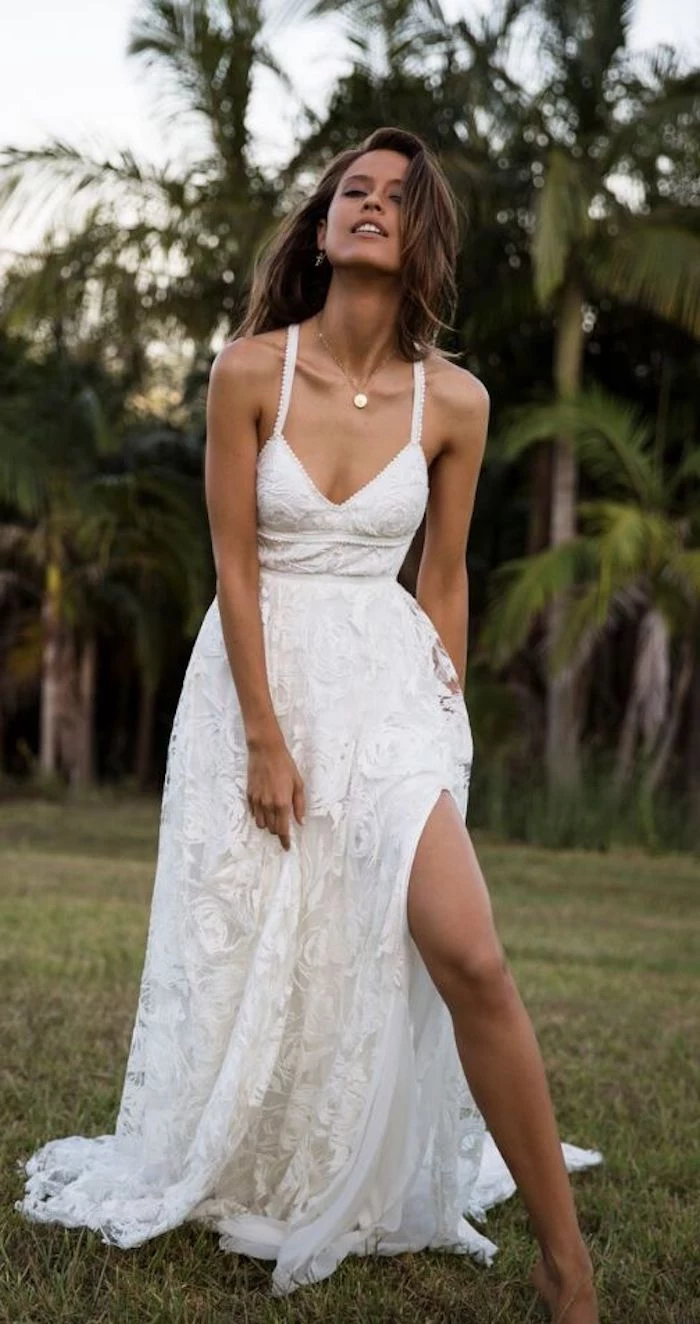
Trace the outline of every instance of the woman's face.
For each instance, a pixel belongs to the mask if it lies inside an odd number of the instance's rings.
[[[402,182],[410,161],[401,154],[392,150],[383,149],[368,152],[356,159],[341,178],[328,211],[327,221],[320,222],[317,233],[318,246],[325,250],[332,267],[363,268],[390,274],[399,272],[400,262]]]

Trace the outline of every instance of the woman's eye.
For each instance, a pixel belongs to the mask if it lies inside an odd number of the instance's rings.
[[[351,188],[344,191],[344,196],[363,195],[365,191],[357,188],[356,188]],[[390,195],[392,200],[400,204],[403,198],[399,195]]]

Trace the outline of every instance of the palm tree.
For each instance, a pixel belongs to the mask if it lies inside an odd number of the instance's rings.
[[[127,269],[115,266],[103,228],[88,226],[86,232],[21,263],[7,275],[2,321],[16,333],[3,343],[13,350],[4,356],[4,387],[0,402],[0,504],[5,512],[2,533],[3,565],[22,583],[24,598],[38,602],[40,627],[33,635],[41,686],[39,763],[44,774],[52,775],[61,764],[74,782],[91,781],[94,766],[93,723],[98,638],[102,621],[138,591],[169,592],[171,621],[179,616],[172,604],[181,604],[186,616],[202,607],[199,586],[206,574],[206,543],[191,486],[154,452],[150,461],[146,426],[139,459],[127,465],[122,435],[128,419],[128,402],[145,375],[144,327],[133,325],[131,313],[138,296]],[[33,334],[32,352],[16,331],[29,326]]]
[[[358,143],[381,123],[395,123],[422,136],[437,151],[470,220],[487,221],[495,206],[494,197],[506,180],[494,167],[494,158],[509,128],[510,105],[523,94],[505,70],[504,55],[522,0],[507,0],[475,26],[462,19],[449,23],[438,0],[288,0],[286,13],[307,17],[341,16],[353,67],[340,79],[322,118],[307,111],[308,131],[284,173],[288,185],[309,170],[318,168],[340,147]]]
[[[44,775],[52,776],[61,766],[75,785],[90,782],[94,775],[94,712],[98,637],[116,626],[132,635],[142,686],[138,771],[144,781],[148,773],[153,699],[163,658],[181,631],[191,634],[201,618],[209,581],[208,547],[194,494],[178,473],[144,466],[134,472],[109,470],[103,463],[106,453],[95,447],[78,467],[73,456],[59,458],[47,453],[57,436],[49,437],[46,449],[37,445],[37,432],[30,433],[25,415],[21,432],[13,435],[6,423],[2,438],[15,441],[1,474],[0,503],[15,506],[15,522],[3,522],[1,543],[5,569],[14,571],[24,589],[24,598],[38,602],[35,665],[41,684],[39,764]],[[23,655],[26,674],[26,611]],[[32,493],[32,500],[20,500],[24,490]]]
[[[128,150],[99,157],[63,141],[53,141],[38,149],[7,148],[0,156],[0,205],[10,217],[50,204],[55,208],[74,198],[98,199],[91,223],[117,228],[115,202],[125,200],[136,219],[120,222],[120,240],[112,249],[115,267],[124,266],[137,275],[138,303],[134,313],[143,323],[156,321],[173,335],[176,329],[194,342],[195,359],[208,356],[211,336],[237,321],[254,256],[279,207],[281,184],[268,179],[253,160],[247,122],[253,74],[256,68],[267,68],[289,89],[289,80],[271,54],[265,36],[262,6],[258,0],[144,0],[132,23],[127,53],[151,74],[159,93],[157,112],[166,132],[176,130],[181,157],[161,168],[141,163]]]
[[[168,308],[206,354],[211,333],[223,323],[234,323],[243,309],[244,286],[258,248],[279,206],[280,184],[268,179],[254,163],[247,120],[254,73],[260,68],[270,71],[287,92],[293,91],[289,78],[272,54],[266,36],[267,23],[260,0],[145,0],[132,25],[128,54],[142,63],[165,93],[166,123],[191,126],[197,143],[195,165],[182,180],[183,196],[164,237],[169,258],[179,263],[183,275],[168,282]]]
[[[557,633],[550,641],[549,664],[571,677],[580,674],[582,662],[589,660],[601,639],[632,619],[636,624],[636,645],[625,711],[618,740],[616,782],[620,789],[629,779],[638,737],[643,737],[648,766],[647,787],[654,790],[664,774],[677,737],[700,646],[700,453],[691,438],[679,463],[666,470],[652,426],[638,416],[638,411],[596,389],[574,399],[522,411],[501,434],[502,451],[511,459],[544,440],[566,434],[578,462],[605,494],[577,504],[579,529],[573,537],[532,556],[509,562],[496,573],[494,595],[480,644],[497,666],[504,666],[524,644],[536,620],[541,619],[555,600],[567,604],[557,618]],[[674,669],[671,654],[674,641],[678,657]]]
[[[188,476],[184,462],[190,439],[170,434],[167,458],[162,453],[162,429],[147,426],[133,438],[127,452],[122,454],[123,471],[102,481],[103,496],[112,520],[108,576],[100,597],[98,619],[112,618],[120,632],[130,636],[139,679],[139,705],[135,744],[134,773],[137,784],[144,789],[149,783],[156,694],[165,665],[177,640],[195,635],[212,591],[212,569],[199,470],[195,476]]]
[[[470,288],[464,328],[472,338],[487,321],[505,323],[536,317],[535,299],[553,321],[553,383],[558,400],[575,398],[582,388],[585,341],[601,299],[632,303],[697,334],[700,323],[700,243],[692,203],[700,119],[700,74],[682,74],[673,53],[661,51],[651,61],[633,60],[627,48],[631,9],[629,0],[585,0],[575,7],[564,0],[512,0],[478,23],[463,19],[449,25],[437,0],[352,0],[338,6],[318,0],[309,7],[315,16],[338,8],[345,15],[355,66],[334,95],[324,124],[316,125],[292,166],[305,167],[344,138],[359,137],[381,110],[395,115],[410,80],[413,106],[404,122],[433,139],[469,213],[478,217],[482,245],[495,216],[509,224],[497,238],[502,249],[508,241],[510,267],[497,261],[483,300]],[[575,453],[567,437],[540,447],[532,461],[530,549],[562,544],[574,537],[577,484]],[[576,781],[579,767],[574,675],[551,668],[547,708],[547,763],[552,782]],[[535,86],[513,75],[515,40],[537,50]],[[555,637],[563,605],[552,601],[549,634]]]
[[[531,247],[535,289],[541,305],[552,308],[555,320],[553,374],[556,397],[565,402],[581,392],[585,339],[601,297],[635,304],[696,334],[700,331],[700,240],[682,186],[673,200],[673,171],[682,178],[689,151],[695,156],[691,125],[700,123],[700,74],[681,75],[671,54],[655,60],[646,78],[626,52],[632,6],[625,0],[590,0],[573,7],[562,0],[539,0],[540,36],[548,76],[532,102],[529,135],[539,150],[538,191]],[[575,783],[578,775],[578,733],[574,673],[553,671],[548,692],[547,760],[551,781]],[[540,467],[540,487],[549,475],[551,546],[558,547],[574,539],[577,490],[576,449],[564,433],[553,441],[550,472]],[[556,638],[565,604],[554,598],[549,613],[549,638]],[[670,146],[661,171],[660,142]]]

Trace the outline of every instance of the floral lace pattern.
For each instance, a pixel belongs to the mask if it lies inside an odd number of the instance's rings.
[[[25,1199],[17,1206],[30,1218],[98,1229],[106,1241],[128,1248],[192,1218],[218,1230],[223,1248],[275,1260],[271,1290],[279,1296],[329,1275],[344,1256],[436,1247],[472,1252],[488,1263],[497,1249],[464,1218],[509,1194],[513,1186],[465,1084],[449,1016],[411,939],[406,920],[407,883],[419,837],[440,792],[446,788],[466,815],[473,748],[468,715],[455,669],[431,621],[395,578],[426,508],[427,468],[420,441],[423,392],[422,364],[417,364],[411,440],[382,472],[341,507],[322,499],[281,434],[291,384],[297,329],[290,328],[278,428],[261,453],[258,472],[260,603],[268,676],[275,712],[306,786],[307,816],[302,826],[292,817],[290,851],[254,823],[246,801],[247,746],[215,600],[207,613],[192,652],[173,726],[163,797],[155,884],[140,995],[115,1135],[50,1141],[29,1160]]]

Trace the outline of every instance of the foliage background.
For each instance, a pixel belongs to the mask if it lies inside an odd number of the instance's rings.
[[[165,166],[51,140],[34,149],[5,148],[1,174],[5,215],[31,219],[50,203],[42,243],[5,270],[0,307],[0,741],[5,793],[103,781],[158,787],[184,665],[214,585],[201,486],[206,380],[213,354],[242,315],[254,257],[279,220],[336,150],[388,122],[415,130],[437,151],[459,199],[463,226],[457,317],[445,342],[486,383],[492,398],[492,427],[469,547],[471,619],[467,696],[477,748],[471,821],[520,840],[605,847],[620,841],[697,849],[700,830],[700,682],[697,665],[700,576],[696,376],[700,297],[698,214],[700,72],[669,45],[639,55],[628,46],[632,6],[619,0],[511,0],[481,18],[448,20],[436,0],[293,4],[266,9],[253,0],[143,0],[131,28],[129,56],[151,88],[164,135],[186,139],[187,150]],[[294,149],[281,171],[261,168],[249,126],[252,78],[264,66],[283,88],[290,80],[271,53],[270,25],[305,19],[311,32],[327,10],[342,17],[348,61],[321,115],[300,104]],[[420,531],[400,577],[413,589],[422,544]]]

